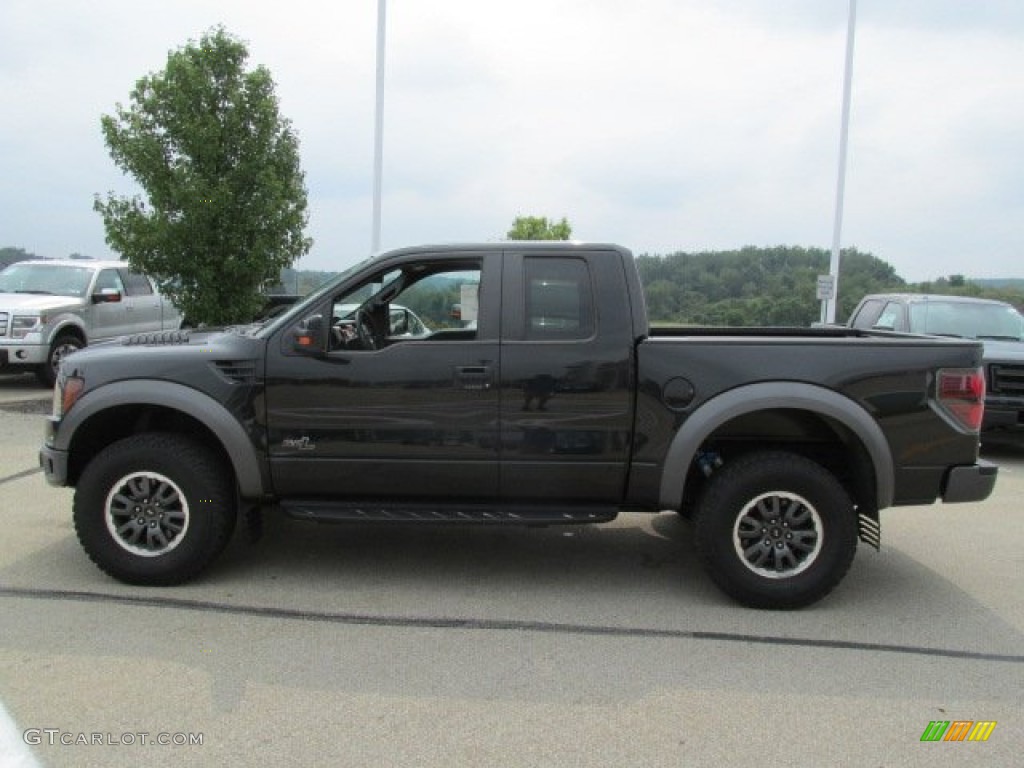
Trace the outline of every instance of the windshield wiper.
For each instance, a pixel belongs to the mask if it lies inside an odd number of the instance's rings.
[[[1011,341],[1018,342],[1022,340],[1020,337],[1008,335],[979,335],[975,338],[986,340],[990,340]]]
[[[14,293],[22,294],[45,295],[54,295],[53,292],[44,290],[23,290],[15,290]]]

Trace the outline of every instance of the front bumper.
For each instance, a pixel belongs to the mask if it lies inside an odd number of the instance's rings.
[[[68,453],[44,444],[39,452],[39,462],[48,483],[53,486],[62,487],[67,484],[68,472]]]
[[[1024,432],[1024,404],[1018,402],[1010,405],[994,403],[987,399],[983,419],[982,428],[983,438],[985,433],[1008,432]]]
[[[952,503],[971,502],[984,500],[989,496],[994,488],[998,472],[998,465],[979,459],[974,465],[953,467],[948,473],[942,498],[943,502]]]
[[[0,344],[0,368],[28,365],[39,365],[47,362],[48,346],[37,344],[27,344],[8,340]]]

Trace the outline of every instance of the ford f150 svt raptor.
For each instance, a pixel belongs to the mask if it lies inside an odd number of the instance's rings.
[[[613,245],[510,243],[399,249],[353,267],[268,324],[213,331],[135,335],[78,353],[62,362],[40,460],[50,484],[76,487],[72,518],[84,550],[103,571],[127,583],[167,585],[193,578],[223,550],[239,514],[271,509],[312,521],[535,525],[608,521],[621,510],[675,510],[692,518],[697,552],[711,578],[734,599],[755,607],[794,608],[814,602],[833,589],[851,566],[858,539],[879,546],[879,510],[893,506],[982,500],[994,487],[996,467],[977,458],[984,392],[980,343],[847,329],[651,329],[631,252]],[[426,331],[412,335],[391,310],[397,305],[417,314]]]

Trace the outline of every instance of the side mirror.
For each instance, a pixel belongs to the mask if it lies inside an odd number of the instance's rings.
[[[404,310],[391,311],[390,320],[390,330],[389,335],[394,336],[399,336],[409,333],[409,320],[408,313]]]
[[[322,315],[317,314],[305,318],[301,321],[289,332],[292,336],[291,345],[294,352],[309,355],[320,354],[324,348],[324,330],[325,326]]]
[[[107,303],[118,303],[122,301],[122,296],[120,292],[113,288],[103,288],[97,292],[93,293],[91,299],[94,304]]]

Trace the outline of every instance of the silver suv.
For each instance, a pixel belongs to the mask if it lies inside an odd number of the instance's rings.
[[[89,344],[133,333],[179,329],[182,317],[169,301],[160,295],[152,281],[147,276],[131,271],[126,262],[86,260],[34,260],[15,263],[0,272],[0,370],[31,367],[42,383],[52,386],[61,358]]]

